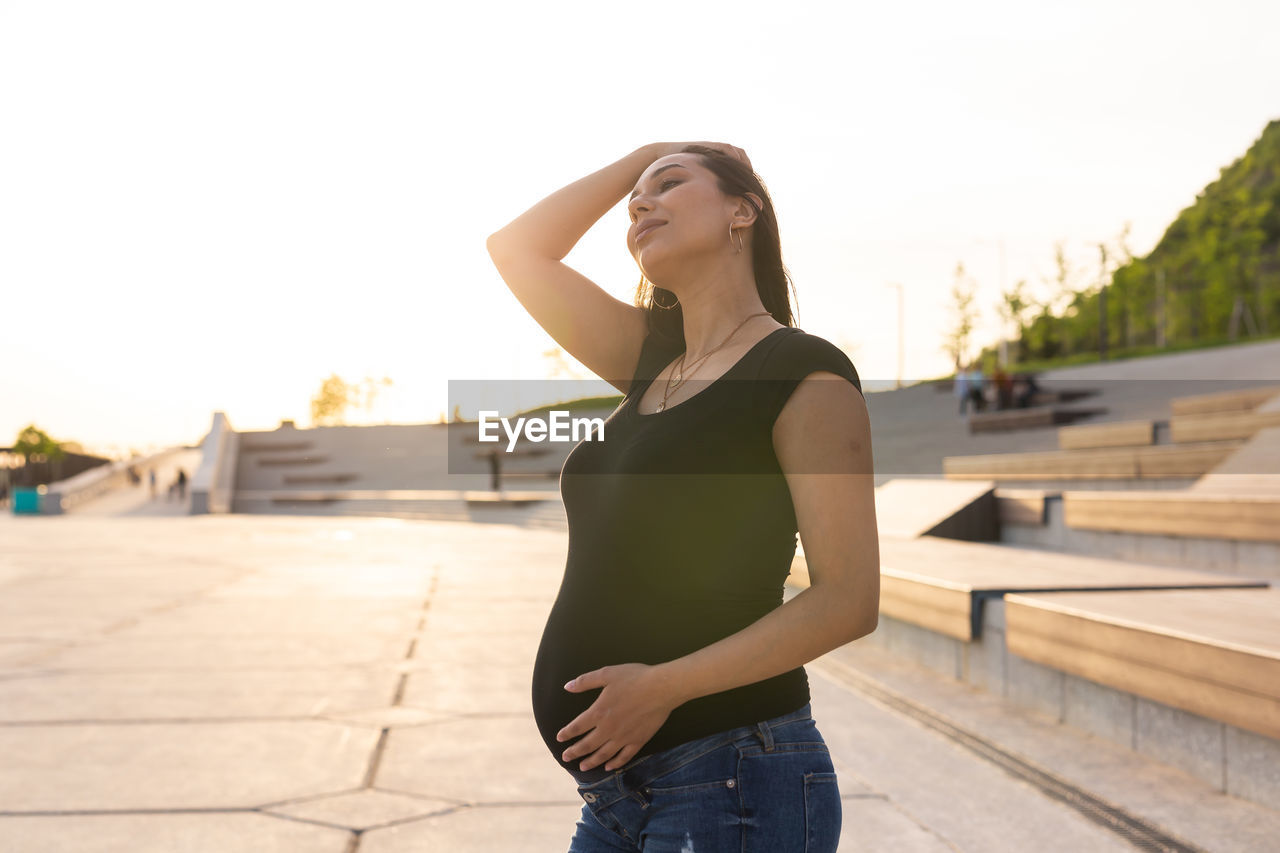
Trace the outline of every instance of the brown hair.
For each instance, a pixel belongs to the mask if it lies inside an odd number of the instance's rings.
[[[780,323],[787,326],[795,326],[787,286],[794,292],[794,284],[782,260],[779,230],[773,203],[759,176],[742,162],[713,148],[697,145],[684,146],[680,153],[693,153],[699,155],[701,164],[716,176],[719,189],[725,196],[742,196],[754,207],[758,206],[745,193],[753,193],[763,201],[763,208],[758,208],[752,239],[752,264],[758,294],[765,309]],[[642,274],[635,296],[635,305],[645,309],[648,331],[677,344],[684,344],[682,306],[661,308],[676,302],[677,296],[672,292],[648,282]]]

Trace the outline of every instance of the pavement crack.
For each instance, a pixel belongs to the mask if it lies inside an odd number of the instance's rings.
[[[382,728],[377,742],[374,747],[370,762],[361,786],[365,790],[373,787],[375,777],[379,767],[391,729],[387,727]]]

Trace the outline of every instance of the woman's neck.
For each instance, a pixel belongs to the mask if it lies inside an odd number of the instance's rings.
[[[685,344],[686,361],[696,360],[722,344],[732,333],[733,337],[726,346],[732,346],[742,340],[753,338],[752,331],[777,323],[766,314],[750,317],[766,311],[752,282],[751,289],[741,288],[728,292],[703,291],[681,298]]]

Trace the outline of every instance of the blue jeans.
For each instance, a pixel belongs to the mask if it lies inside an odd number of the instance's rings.
[[[795,711],[769,720],[702,738],[635,760],[599,782],[577,786],[585,804],[568,853],[600,853],[605,850],[654,853],[835,853],[842,823],[841,801],[831,756],[807,705]]]

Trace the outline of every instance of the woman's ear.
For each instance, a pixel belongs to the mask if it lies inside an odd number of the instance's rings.
[[[755,223],[759,213],[763,209],[763,205],[760,199],[756,194],[748,192],[741,196],[741,201],[738,207],[735,211],[735,215],[744,226],[749,226]]]

